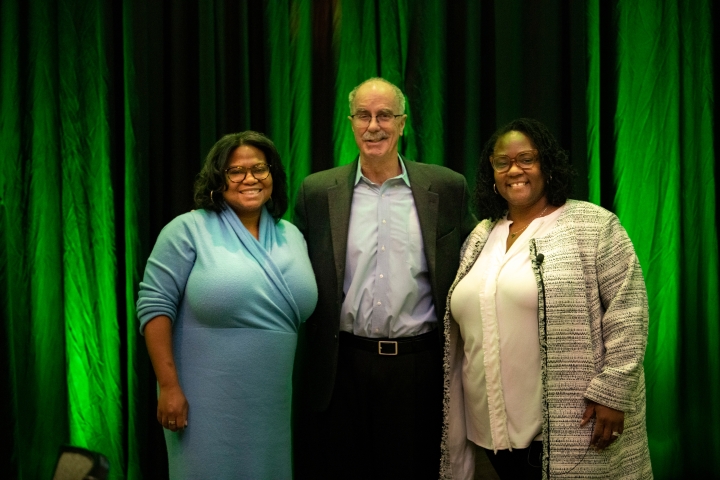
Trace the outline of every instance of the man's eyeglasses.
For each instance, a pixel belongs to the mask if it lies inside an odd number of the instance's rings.
[[[513,158],[504,155],[498,156],[491,156],[490,159],[493,169],[498,173],[504,173],[509,171],[513,162],[521,169],[526,170],[531,169],[537,160],[537,150],[521,151]]]
[[[253,177],[258,181],[263,180],[269,176],[270,172],[270,165],[263,163],[259,163],[249,168],[237,166],[228,168],[225,171],[226,176],[231,182],[238,183],[244,181],[248,172],[252,173]]]
[[[353,115],[350,115],[353,125],[358,128],[364,128],[370,125],[373,117],[369,112],[359,112]],[[389,125],[393,122],[395,118],[404,116],[401,114],[394,114],[391,112],[381,112],[374,117],[379,125],[384,127]]]

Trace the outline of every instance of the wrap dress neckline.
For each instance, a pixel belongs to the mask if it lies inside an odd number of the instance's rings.
[[[229,206],[224,206],[220,214],[221,218],[237,236],[241,243],[247,251],[264,271],[270,281],[275,288],[277,294],[287,302],[294,314],[298,325],[301,321],[301,317],[298,306],[284,277],[282,272],[273,259],[271,253],[278,243],[275,220],[263,205],[259,222],[259,239],[255,238],[242,223],[236,213]]]

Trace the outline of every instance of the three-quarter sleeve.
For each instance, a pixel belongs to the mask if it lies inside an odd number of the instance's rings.
[[[168,316],[174,323],[177,316],[177,312],[184,293],[185,287],[196,258],[196,250],[192,233],[192,218],[190,213],[175,218],[160,233],[146,265],[143,280],[140,284],[137,305],[137,314],[140,321],[140,330],[142,334],[146,323],[160,315]]]

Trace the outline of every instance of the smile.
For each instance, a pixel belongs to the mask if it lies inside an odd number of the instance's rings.
[[[511,183],[507,185],[510,187],[514,187],[523,186],[529,184],[529,182],[517,182],[515,183]]]
[[[263,190],[261,189],[252,189],[250,190],[244,190],[239,192],[240,194],[247,195],[253,195],[258,194]]]

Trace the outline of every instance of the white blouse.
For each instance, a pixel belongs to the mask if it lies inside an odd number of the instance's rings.
[[[464,344],[463,381],[468,439],[484,448],[498,450],[528,447],[532,441],[541,439],[542,401],[541,367],[538,328],[538,291],[530,260],[529,241],[550,231],[562,211],[563,206],[549,215],[533,220],[506,252],[506,243],[511,223],[506,217],[498,221],[490,234],[483,250],[468,274],[458,283],[451,298],[451,314],[459,326]]]

